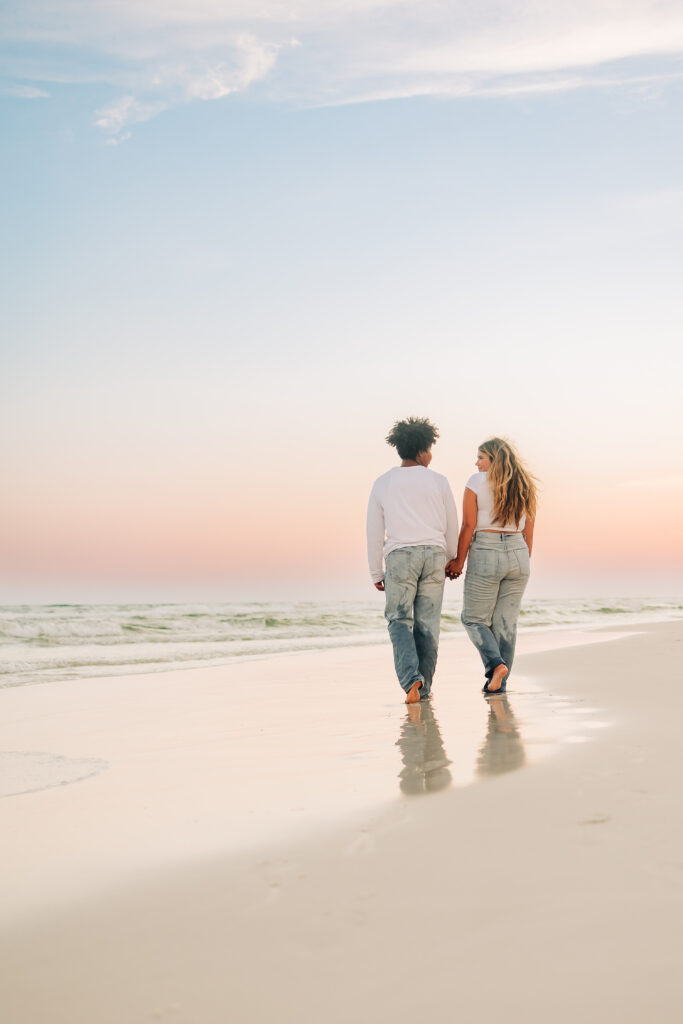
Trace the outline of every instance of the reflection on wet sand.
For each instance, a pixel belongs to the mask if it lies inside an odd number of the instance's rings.
[[[477,774],[481,776],[502,774],[520,768],[525,762],[525,752],[519,730],[506,693],[488,695],[489,712],[486,737],[477,757]]]
[[[397,744],[401,751],[403,767],[399,775],[401,791],[409,796],[443,790],[451,784],[452,776],[448,767],[451,763],[446,754],[438,724],[431,706],[428,701],[408,706],[406,715],[402,722],[400,735]]]
[[[408,706],[402,720],[397,745],[401,751],[402,767],[399,776],[401,790],[406,796],[437,792],[454,784],[463,785],[462,767],[458,770],[446,753],[442,734],[431,702],[423,702]],[[506,693],[487,696],[488,711],[485,737],[478,750],[470,748],[472,758],[469,779],[496,776],[522,767],[527,761],[519,727]],[[464,742],[464,749],[455,754],[461,763],[470,743]]]

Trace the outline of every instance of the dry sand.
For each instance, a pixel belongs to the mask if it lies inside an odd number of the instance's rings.
[[[454,639],[443,645],[433,709],[411,724],[390,679],[388,650],[365,648],[265,660],[226,668],[53,684],[3,691],[0,745],[6,796],[0,803],[3,845],[0,1001],[8,1024],[130,1024],[158,1020],[205,1024],[217,1022],[466,1021],[678,1021],[678,967],[683,868],[679,736],[681,622],[640,627],[640,633],[519,656],[508,702],[477,694],[480,672],[469,646]],[[551,641],[525,637],[526,650]]]

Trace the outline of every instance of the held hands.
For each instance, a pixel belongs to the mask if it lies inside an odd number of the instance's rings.
[[[463,563],[456,558],[449,561],[445,567],[445,572],[446,578],[453,580],[457,579],[462,574],[463,568]],[[374,587],[381,592],[385,592],[385,585],[384,581],[374,582]]]
[[[446,564],[445,571],[446,577],[451,580],[455,580],[462,574],[463,568],[463,563],[456,558],[451,560]]]

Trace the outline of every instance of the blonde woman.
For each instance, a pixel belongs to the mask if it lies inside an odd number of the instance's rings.
[[[536,487],[534,478],[524,466],[511,444],[495,436],[479,446],[476,464],[478,471],[467,481],[463,505],[463,522],[459,536],[457,557],[446,565],[446,572],[451,580],[460,576],[467,558],[462,619],[468,634],[480,653],[484,665],[486,680],[483,693],[504,692],[514,657],[517,627],[522,597],[529,579],[536,506]]]

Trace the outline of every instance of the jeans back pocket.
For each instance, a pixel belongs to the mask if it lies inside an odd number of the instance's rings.
[[[444,583],[445,579],[446,553],[441,550],[432,552],[425,567],[425,577],[433,582]]]
[[[477,575],[485,577],[494,577],[498,575],[498,553],[488,548],[478,548],[475,546],[470,549],[467,566],[468,571]]]

